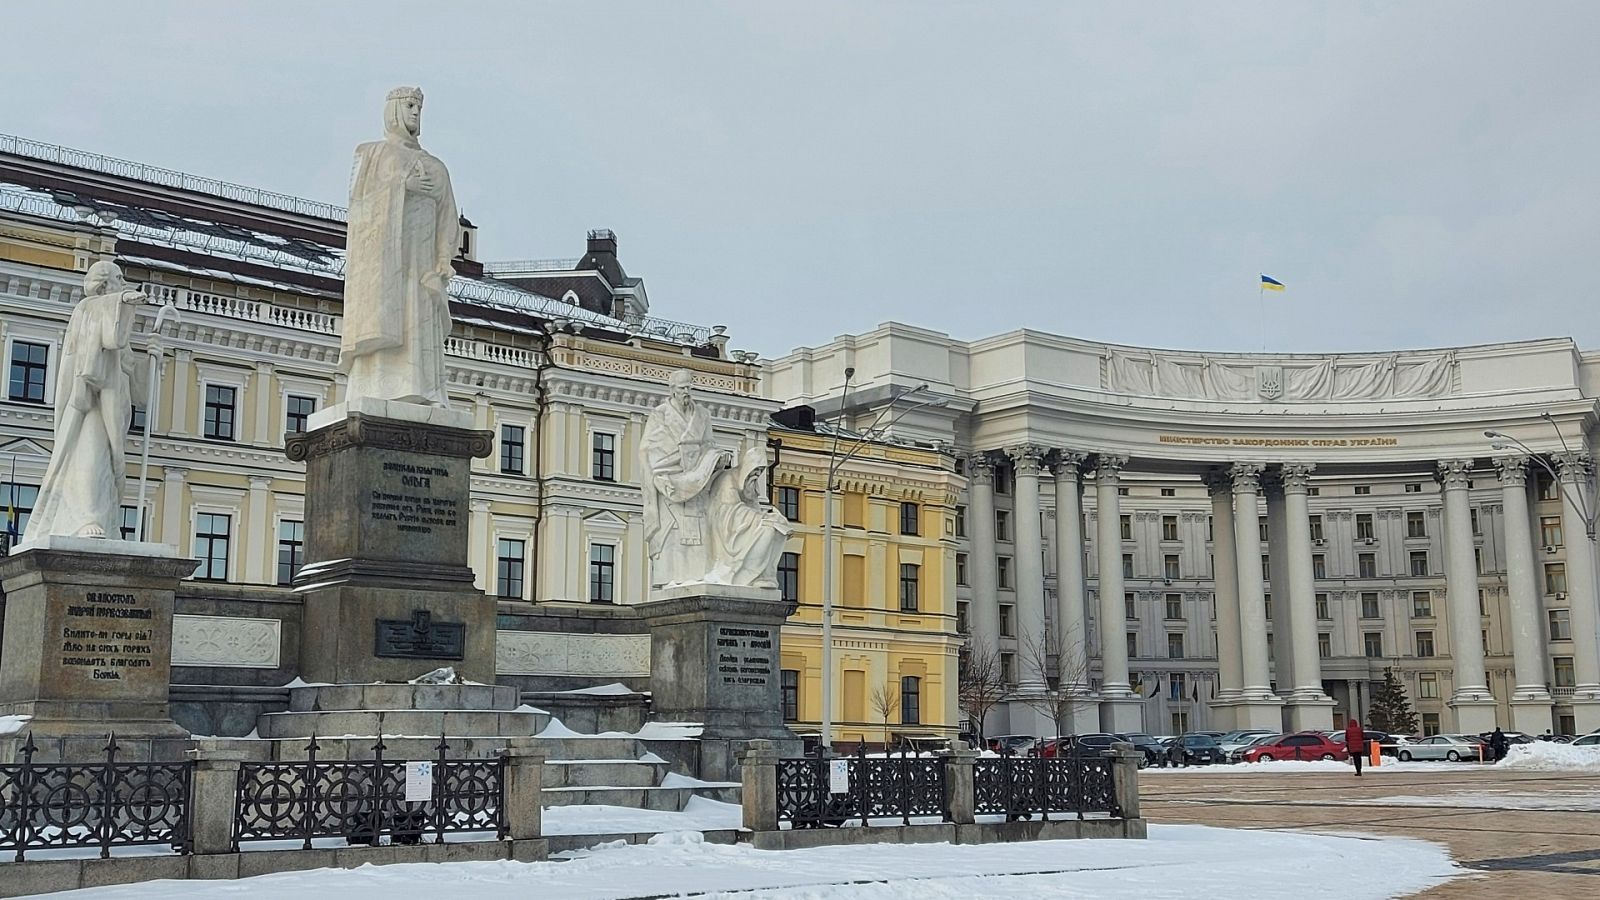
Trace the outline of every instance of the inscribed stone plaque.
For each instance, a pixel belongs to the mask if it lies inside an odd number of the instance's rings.
[[[716,665],[720,683],[729,686],[751,686],[764,687],[769,684],[776,662],[773,628],[743,625],[718,625],[715,632]]]
[[[410,620],[395,620],[381,619],[375,621],[375,655],[379,657],[439,660],[462,660],[465,655],[465,627],[464,623],[435,621],[427,611],[417,610]]]

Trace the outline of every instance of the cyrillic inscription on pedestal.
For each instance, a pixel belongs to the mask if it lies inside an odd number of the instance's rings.
[[[716,667],[720,682],[725,686],[748,686],[764,688],[770,683],[772,671],[776,665],[776,645],[772,629],[746,626],[717,626],[715,635]]]
[[[140,670],[155,669],[156,647],[151,598],[138,592],[89,590],[83,592],[81,602],[67,602],[63,611],[59,662],[62,679],[94,682],[117,681],[138,677]]]
[[[381,466],[381,477],[377,486],[367,497],[366,521],[378,528],[392,527],[398,533],[425,535],[433,535],[437,529],[454,530],[461,526],[459,502],[456,498],[444,495],[450,491],[451,472],[446,466],[386,461]],[[435,481],[441,482],[436,490]]]

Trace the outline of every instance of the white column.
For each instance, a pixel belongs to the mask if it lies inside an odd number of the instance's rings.
[[[1102,671],[1100,719],[1103,730],[1115,733],[1143,731],[1143,704],[1131,688],[1128,671],[1122,566],[1119,486],[1120,472],[1128,457],[1101,454],[1096,461],[1097,527],[1096,549],[1098,554],[1100,644]]]
[[[470,504],[469,533],[469,564],[474,571],[474,584],[478,590],[487,591],[494,586],[495,568],[495,549],[491,532],[490,501],[486,499],[471,499]],[[574,560],[564,560],[567,565],[573,564]]]
[[[1062,449],[1058,453],[1054,466],[1056,509],[1055,554],[1057,562],[1057,639],[1060,646],[1062,686],[1079,694],[1087,691],[1088,658],[1086,636],[1085,582],[1080,469],[1086,454]]]
[[[277,447],[282,447],[284,443],[284,432],[282,428],[273,428],[270,417],[273,392],[272,388],[274,368],[270,362],[257,362],[252,389],[253,423],[252,433],[247,439],[254,444]]]
[[[1495,703],[1487,685],[1482,640],[1482,619],[1478,597],[1478,579],[1470,517],[1468,485],[1472,465],[1471,460],[1440,460],[1436,475],[1442,487],[1447,611],[1450,634],[1455,687],[1448,705],[1457,713],[1456,731],[1463,733],[1480,733],[1496,727]]]
[[[994,666],[999,666],[1000,628],[995,533],[995,508],[993,490],[994,464],[984,453],[974,453],[967,458],[966,467],[969,480],[969,498],[967,522],[971,544],[969,563],[972,580],[972,597],[969,612],[974,647],[976,651],[992,657]]]
[[[1039,480],[1044,460],[1044,450],[1034,446],[1019,446],[1006,451],[1013,461],[1015,474],[1015,529],[1016,600],[1020,654],[1019,689],[1027,693],[1043,693],[1048,687],[1045,665],[1050,647],[1045,620],[1042,519],[1039,492]]]
[[[1507,584],[1513,645],[1515,684],[1511,698],[1514,727],[1537,735],[1552,727],[1551,698],[1546,686],[1546,670],[1538,577],[1533,556],[1533,537],[1526,483],[1529,461],[1525,455],[1495,457],[1501,488],[1507,573]]]
[[[1231,476],[1216,470],[1207,479],[1212,505],[1213,571],[1219,671],[1218,702],[1237,700],[1241,696],[1242,676],[1240,613],[1234,533],[1233,489]]]
[[[1290,716],[1290,727],[1296,730],[1326,730],[1332,728],[1332,700],[1324,693],[1317,641],[1317,622],[1315,604],[1315,583],[1313,577],[1308,498],[1309,477],[1315,466],[1308,464],[1289,464],[1282,467],[1281,478],[1284,496],[1287,575],[1287,596],[1280,601],[1290,612],[1290,647],[1292,658],[1293,687],[1286,698]]]
[[[165,464],[163,468],[163,481],[161,489],[162,516],[161,529],[161,541],[175,548],[180,555],[189,551],[183,536],[188,527],[184,494],[187,470],[183,468]]]
[[[1236,570],[1240,618],[1242,672],[1243,684],[1235,727],[1281,728],[1281,701],[1272,692],[1266,636],[1267,632],[1264,605],[1264,586],[1260,562],[1261,550],[1259,523],[1261,511],[1260,476],[1265,467],[1262,463],[1240,462],[1230,467],[1229,473],[1233,481]]]
[[[1567,592],[1573,641],[1573,665],[1576,684],[1573,700],[1575,723],[1580,734],[1600,727],[1600,612],[1595,583],[1595,537],[1580,534],[1585,518],[1572,499],[1577,496],[1593,496],[1593,463],[1587,453],[1557,455],[1556,461],[1562,482],[1562,520],[1566,551]]]
[[[270,486],[273,478],[266,476],[249,476],[248,508],[248,527],[242,531],[239,543],[243,557],[243,577],[245,582],[253,584],[268,584],[276,581],[271,558],[276,553],[276,543],[272,530]]]

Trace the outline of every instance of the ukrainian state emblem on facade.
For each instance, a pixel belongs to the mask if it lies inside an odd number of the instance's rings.
[[[1258,392],[1261,398],[1268,400],[1276,400],[1282,398],[1284,391],[1284,371],[1282,366],[1258,366],[1256,370],[1258,385]]]

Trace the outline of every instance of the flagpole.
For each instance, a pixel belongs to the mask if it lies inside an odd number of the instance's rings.
[[[1266,328],[1266,323],[1264,308],[1264,296],[1265,282],[1260,282],[1258,289],[1258,318],[1261,337],[1262,351],[1264,355],[1267,351]]]

